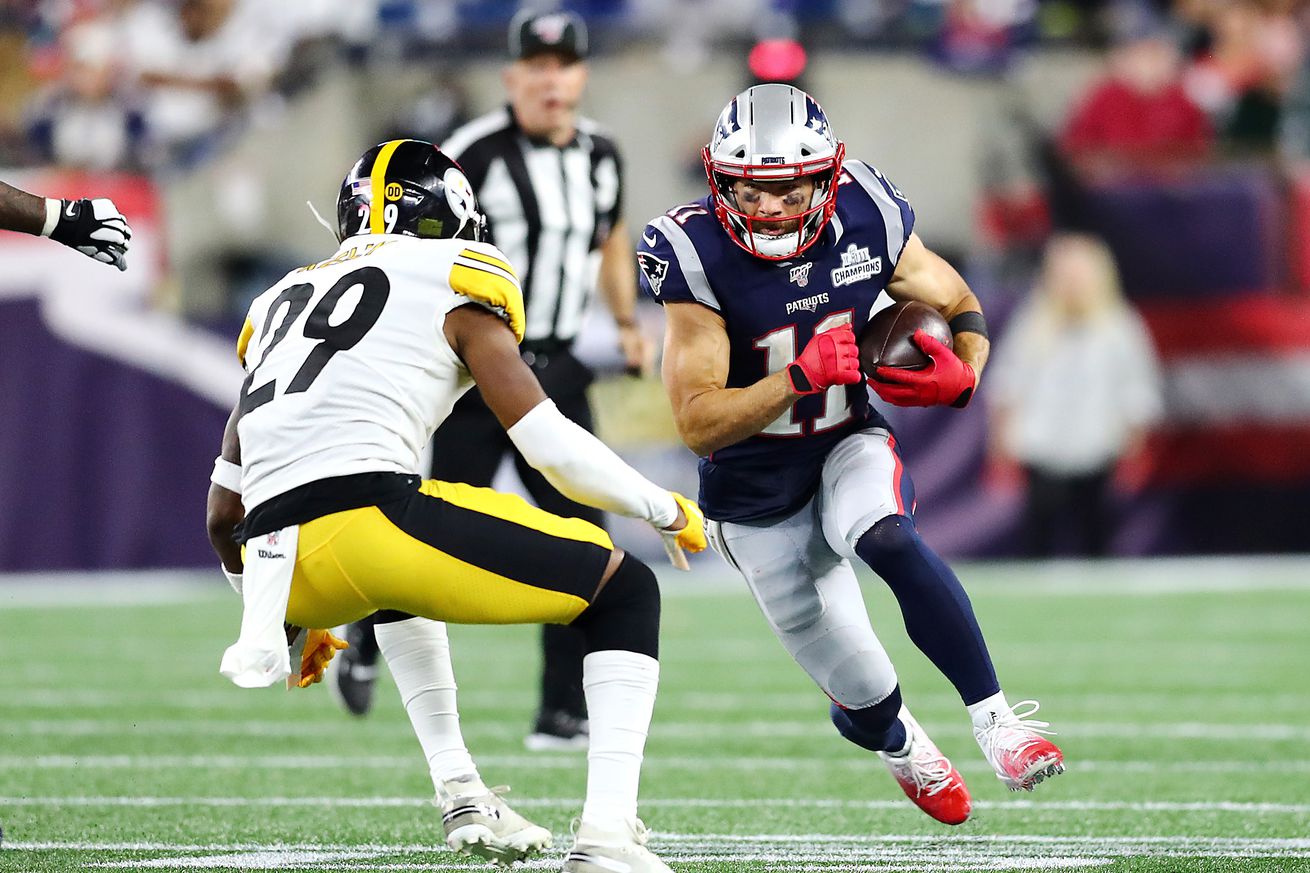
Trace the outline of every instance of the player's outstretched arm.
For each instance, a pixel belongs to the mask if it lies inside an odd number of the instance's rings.
[[[4,183],[0,181],[0,229],[35,235],[41,234],[46,218],[46,210],[45,199]]]
[[[220,454],[216,460],[207,499],[206,523],[211,546],[220,558],[224,571],[233,587],[240,593],[243,562],[239,545],[233,539],[234,528],[245,518],[240,492],[240,449],[237,426],[240,416],[239,407],[234,407],[224,431]]]
[[[131,240],[131,231],[124,217],[110,199],[59,200],[42,198],[0,182],[0,229],[8,230],[49,237],[102,263],[112,264],[121,271],[126,269],[125,256]]]
[[[521,360],[514,335],[501,318],[478,305],[465,305],[447,313],[444,329],[446,337],[479,386],[483,398],[526,460],[565,496],[580,503],[647,521],[661,530],[678,531],[678,545],[694,552],[705,547],[703,523],[694,503],[658,487],[628,465],[598,439],[562,415],[545,394],[531,369]]]
[[[702,457],[757,434],[792,406],[798,396],[824,391],[836,384],[853,384],[861,380],[854,334],[848,324],[815,336],[791,365],[745,388],[725,388],[729,370],[729,339],[721,316],[698,303],[665,303],[667,325],[663,369],[663,378],[680,436],[688,447]]]

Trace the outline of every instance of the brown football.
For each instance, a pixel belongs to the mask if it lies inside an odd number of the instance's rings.
[[[880,311],[867,324],[858,338],[861,369],[869,377],[878,366],[915,370],[925,368],[931,361],[911,339],[917,330],[924,330],[948,347],[953,347],[952,334],[946,321],[936,309],[919,301],[896,302]]]

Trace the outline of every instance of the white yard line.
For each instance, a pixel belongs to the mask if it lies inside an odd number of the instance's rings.
[[[50,707],[83,709],[164,706],[171,708],[219,709],[250,704],[250,696],[237,688],[220,688],[215,690],[119,688],[47,687],[59,677],[48,668],[43,668],[31,683],[38,687],[17,687],[13,673],[21,666],[10,664],[11,672],[0,678],[0,692],[7,707]],[[673,688],[660,690],[659,703],[662,710],[689,710],[719,713],[731,708],[752,708],[758,711],[790,711],[792,715],[822,711],[828,701],[818,690],[772,691],[688,690]],[[1047,692],[1041,701],[1052,710],[1091,712],[1148,710],[1160,703],[1161,693],[1126,690],[1114,693]],[[1208,690],[1197,710],[1209,714],[1219,707],[1304,710],[1308,702],[1304,692],[1263,692]],[[505,705],[507,692],[499,689],[461,688],[458,695],[460,706],[470,711],[485,708],[501,711]],[[914,697],[918,709],[959,707],[959,697],[952,692],[915,692]],[[467,723],[479,723],[478,716],[464,718]],[[123,724],[119,718],[110,724]]]
[[[414,797],[230,797],[112,796],[0,796],[0,807],[188,807],[288,807],[319,806],[353,808],[425,807],[429,805],[429,799]],[[1170,802],[1026,800],[1016,799],[1000,801],[974,800],[974,808],[997,811],[1128,811],[1142,813],[1165,812],[1214,812],[1254,816],[1277,815],[1310,816],[1310,804],[1221,801]],[[641,801],[644,807],[725,809],[780,808],[876,810],[908,809],[906,800],[868,800],[784,798],[723,799],[701,798],[654,798]],[[580,798],[516,798],[513,806],[527,808],[572,808],[581,806]]]
[[[1054,846],[1078,850],[1103,848],[1107,851],[1196,848],[1213,850],[1288,851],[1310,852],[1310,837],[1212,837],[1170,834],[1129,836],[1095,835],[967,834],[944,832],[939,835],[917,834],[799,834],[757,833],[733,834],[658,832],[652,838],[663,845],[700,846],[707,843],[761,845],[801,845],[831,843],[836,850],[868,846],[925,846],[946,851],[966,847],[989,846]],[[429,843],[202,843],[177,843],[158,841],[6,841],[2,844],[5,849],[53,851],[94,851],[247,852],[276,850],[368,853],[397,855],[439,853],[443,851]]]
[[[416,748],[414,754],[349,756],[325,755],[0,755],[0,770],[30,771],[41,769],[220,770],[317,770],[323,768],[358,769],[422,769],[422,760]],[[1184,761],[1073,759],[1067,765],[1071,772],[1240,774],[1247,773],[1310,773],[1310,759],[1282,759],[1252,762],[1234,761]],[[649,769],[728,770],[756,771],[760,769],[819,772],[825,769],[851,763],[849,757],[775,757],[673,756],[649,753],[644,760]],[[480,755],[476,758],[481,766],[532,769],[581,769],[585,760],[579,753],[535,754],[531,755]],[[964,772],[991,773],[990,767],[982,760],[960,760],[955,763]]]
[[[0,734],[16,735],[115,736],[159,735],[216,736],[292,736],[303,729],[302,722],[274,720],[164,719],[101,718],[91,719],[19,719],[10,714],[9,721],[0,728]],[[1058,725],[1060,736],[1098,739],[1216,741],[1310,742],[1310,725],[1272,722],[1248,724],[1197,722],[1148,723],[1072,721]],[[654,741],[684,740],[699,743],[709,739],[835,738],[834,730],[825,720],[757,720],[728,723],[708,721],[661,721],[657,717],[650,730]],[[525,730],[521,724],[468,719],[463,723],[466,735],[484,738],[519,739]],[[950,721],[923,720],[924,728],[936,738],[972,736],[964,716]],[[412,735],[409,725],[397,721],[369,727],[379,735],[406,737]]]
[[[1133,837],[998,835],[953,835],[705,834],[657,834],[651,845],[673,863],[763,864],[771,871],[941,871],[1068,870],[1105,866],[1118,858],[1310,859],[1310,840],[1299,838],[1214,838],[1168,835]],[[7,851],[56,851],[86,853],[124,852],[154,856],[108,861],[82,858],[83,866],[104,869],[339,869],[340,861],[357,870],[468,870],[468,864],[443,863],[447,853],[427,845],[227,844],[176,845],[166,843],[20,842],[7,845]],[[525,863],[527,869],[554,869],[559,863],[553,856]]]
[[[1222,557],[1127,559],[1094,562],[1069,561],[1027,562],[955,562],[953,566],[976,595],[1123,596],[1149,596],[1219,592],[1310,590],[1310,559],[1294,556],[1238,556]],[[217,570],[189,569],[177,570],[0,574],[0,608],[164,605],[201,600],[220,601],[227,592]],[[718,561],[699,561],[690,575],[659,569],[662,587],[668,596],[694,598],[739,595],[748,598],[743,581]],[[881,584],[870,578],[865,583]]]

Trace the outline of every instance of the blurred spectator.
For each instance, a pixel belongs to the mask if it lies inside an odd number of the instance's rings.
[[[145,90],[146,119],[150,136],[174,158],[186,158],[234,117],[234,113],[265,93],[285,61],[288,48],[285,31],[270,25],[257,0],[182,0],[168,7],[145,3],[134,8],[126,26],[128,63]]]
[[[469,96],[461,81],[450,72],[445,70],[436,72],[430,86],[424,89],[419,97],[404,105],[396,116],[389,121],[379,141],[404,138],[412,138],[437,143],[444,142],[451,133],[470,119]]]
[[[1047,248],[1043,270],[1029,300],[1016,312],[989,365],[986,392],[993,416],[990,448],[994,471],[1021,465],[1028,479],[1024,526],[1027,555],[1048,556],[1054,552],[1060,531],[1068,530],[1080,555],[1106,555],[1109,530],[1108,491],[1117,464],[1140,453],[1147,430],[1159,419],[1162,410],[1157,359],[1141,318],[1122,297],[1113,257],[1104,243],[1094,237],[1068,234],[1054,237]]]
[[[1060,150],[1084,172],[1098,172],[1204,156],[1212,148],[1213,132],[1208,118],[1183,88],[1180,52],[1162,29],[1146,24],[1111,50],[1106,77],[1092,86],[1091,90],[1081,98],[1060,135]]]
[[[65,54],[62,76],[51,92],[42,99],[30,116],[29,133],[40,159],[65,167],[96,170],[131,168],[141,163],[145,121],[121,77],[121,59],[118,55],[118,31],[111,20],[91,20],[70,29],[64,38]]]
[[[1208,27],[1209,47],[1186,74],[1187,91],[1216,121],[1223,142],[1230,150],[1270,152],[1275,144],[1284,99],[1294,83],[1304,52],[1304,41],[1284,2],[1238,0],[1209,6],[1209,15],[1200,18]]]
[[[1006,70],[1032,22],[1037,3],[1026,0],[914,0],[909,7],[910,26],[920,31],[920,36],[927,39],[930,55],[945,67],[958,73],[988,75],[1001,73]]]

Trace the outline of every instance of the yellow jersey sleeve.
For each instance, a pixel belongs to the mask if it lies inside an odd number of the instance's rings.
[[[523,340],[525,329],[524,303],[518,278],[513,268],[496,247],[488,245],[464,248],[454,260],[449,277],[449,283],[453,291],[495,311],[505,319],[519,342]]]
[[[244,369],[247,350],[254,331],[253,324],[248,316],[244,323],[236,343],[236,349],[238,359]]]

